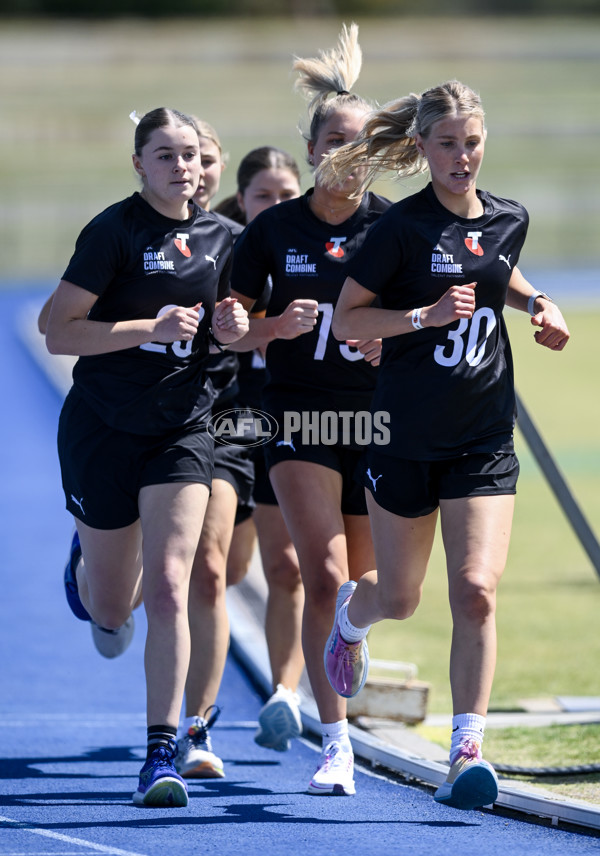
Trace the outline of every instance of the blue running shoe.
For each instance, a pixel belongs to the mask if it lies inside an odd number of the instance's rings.
[[[91,621],[91,617],[81,602],[78,592],[75,570],[82,554],[78,532],[75,530],[72,541],[69,558],[66,564],[64,575],[64,583],[66,596],[69,607],[75,616],[82,621]]]
[[[476,740],[467,740],[462,745],[450,769],[447,779],[437,790],[434,795],[435,801],[458,809],[469,810],[493,804],[498,796],[498,782],[496,774],[493,768],[489,763],[482,759],[480,746]]]
[[[133,803],[138,806],[159,807],[185,807],[188,803],[188,794],[186,784],[176,771],[173,762],[177,749],[170,750],[164,746],[158,746],[152,753],[140,771],[138,788],[133,795]]]

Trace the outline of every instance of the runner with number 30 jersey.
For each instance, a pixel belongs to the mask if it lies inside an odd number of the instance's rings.
[[[436,802],[464,810],[492,804],[498,796],[498,781],[494,769],[481,755],[496,658],[495,594],[507,559],[519,466],[513,443],[515,398],[511,352],[502,312],[505,304],[530,313],[536,341],[554,350],[562,350],[570,335],[561,313],[548,296],[528,283],[516,265],[527,233],[528,217],[524,207],[476,188],[487,136],[480,95],[459,81],[449,80],[422,93],[406,95],[373,112],[359,137],[335,151],[323,166],[323,181],[337,183],[358,164],[366,164],[365,186],[384,168],[403,178],[428,170],[432,182],[423,190],[392,207],[373,228],[341,292],[332,324],[337,336],[382,336],[382,361],[373,406],[389,409],[391,443],[385,450],[369,445],[362,468],[378,568],[362,576],[354,590],[342,585],[323,658],[330,685],[343,697],[352,697],[364,686],[368,671],[367,633],[374,623],[387,618],[404,621],[412,616],[419,603],[439,517],[446,563],[452,630],[449,668],[453,710],[448,776],[434,794]]]
[[[461,219],[443,207],[430,186],[393,206],[371,231],[367,253],[349,265],[349,275],[379,296],[383,308],[398,310],[436,302],[450,285],[476,282],[476,309],[472,317],[444,327],[425,327],[416,337],[398,336],[384,339],[378,387],[372,408],[391,412],[391,442],[385,454],[416,460],[453,457],[466,450],[485,451],[496,449],[499,437],[511,438],[515,405],[512,356],[503,314],[508,285],[526,236],[528,215],[521,204],[478,190],[484,213],[476,219]],[[402,287],[398,287],[398,270],[402,270]]]

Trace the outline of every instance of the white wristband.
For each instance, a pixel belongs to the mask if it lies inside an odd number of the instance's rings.
[[[552,302],[552,299],[545,293],[541,291],[535,291],[529,297],[527,306],[528,312],[532,317],[536,314],[535,307],[535,302],[538,297],[544,298]]]
[[[419,330],[424,329],[423,323],[422,325],[421,321],[421,317],[422,307],[420,308],[416,308],[412,310],[411,318],[413,329]]]

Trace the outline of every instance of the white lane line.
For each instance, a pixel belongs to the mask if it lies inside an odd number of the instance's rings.
[[[30,727],[34,722],[38,724],[41,722],[59,725],[63,723],[76,727],[112,727],[122,729],[123,723],[137,727],[140,723],[145,724],[146,718],[145,714],[130,714],[74,715],[70,713],[41,715],[15,713],[0,715],[0,727]],[[223,720],[216,723],[212,728],[221,729],[256,729],[259,723],[255,720]]]
[[[100,852],[114,856],[146,856],[148,855],[113,847],[98,844],[74,837],[42,829],[32,827],[30,824],[17,821],[6,817],[0,816],[0,822],[10,827],[52,839],[62,841],[71,845],[75,844],[95,851]]]
[[[28,714],[20,711],[10,712],[3,711],[0,715],[0,727],[31,727],[32,723],[45,723],[59,726],[63,724],[75,727],[91,727],[95,728],[102,727],[106,728],[113,727],[122,729],[124,725],[130,725],[134,727],[145,724],[146,718],[145,713],[125,714],[85,714],[59,713],[42,715]]]

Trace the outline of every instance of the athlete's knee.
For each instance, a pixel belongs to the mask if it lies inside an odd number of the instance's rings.
[[[188,561],[180,556],[171,556],[164,560],[154,565],[150,562],[146,563],[144,570],[144,601],[146,612],[154,617],[168,619],[179,613],[187,613],[189,592],[190,572]]]
[[[266,561],[264,565],[264,572],[270,589],[273,588],[291,593],[294,593],[302,587],[302,580],[298,566],[295,560],[285,552],[278,556]]]
[[[226,583],[226,559],[218,549],[205,551],[201,554],[197,554],[194,564],[190,581],[190,602],[196,602],[214,605],[224,594]]]
[[[475,571],[462,574],[459,578],[451,587],[450,600],[453,613],[458,614],[469,620],[483,622],[495,612],[496,592],[496,587],[487,575]]]
[[[335,603],[338,591],[344,580],[343,576],[324,573],[317,577],[313,576],[309,579],[304,579],[305,599],[305,604],[307,609],[314,612],[326,612],[330,614],[332,603]]]
[[[248,574],[250,567],[250,562],[242,561],[237,561],[233,562],[228,560],[226,574],[226,584],[228,587],[238,585]]]
[[[416,610],[420,602],[420,591],[397,591],[392,593],[379,593],[377,603],[379,611],[383,618],[398,620],[404,620],[411,617]]]

